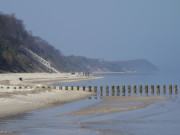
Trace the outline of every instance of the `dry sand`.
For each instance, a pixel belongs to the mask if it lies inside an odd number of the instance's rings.
[[[51,74],[45,73],[12,73],[8,74],[0,74],[0,87],[4,87],[0,89],[0,117],[4,117],[6,116],[13,115],[33,110],[45,108],[54,106],[78,100],[89,97],[90,96],[94,94],[86,91],[79,90],[79,91],[76,90],[72,91],[53,89],[53,90],[38,88],[34,87],[37,86],[41,86],[50,84],[58,82],[59,83],[66,82],[83,81],[85,80],[100,79],[95,77],[78,76],[72,75],[69,73],[55,73]],[[19,77],[22,77],[22,81],[19,80]],[[28,85],[28,88],[23,88]],[[21,89],[19,89],[19,86],[21,86]],[[16,87],[16,89],[13,88]]]
[[[169,100],[169,98],[167,98],[159,96],[140,97],[116,97],[112,96],[114,97],[105,97],[103,98],[105,99],[100,102],[95,104],[88,107],[86,107],[78,111],[67,114],[58,115],[54,115],[54,117],[72,116],[84,115],[101,114],[115,112],[124,111],[128,111],[132,110],[146,107],[151,104],[155,103],[155,100]]]
[[[72,82],[76,82],[90,80],[100,79],[103,77],[91,77],[79,75],[71,75],[71,73],[51,73],[53,74],[45,73],[9,73],[5,74],[0,74],[0,84],[7,85],[47,85],[55,83]],[[19,80],[20,77],[22,77],[22,81]]]

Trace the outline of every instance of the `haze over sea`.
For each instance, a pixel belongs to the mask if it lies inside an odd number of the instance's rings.
[[[19,133],[23,135],[37,135],[41,134],[48,135],[50,134],[55,135],[68,135],[72,134],[87,135],[105,135],[109,134],[116,135],[118,134],[137,135],[141,134],[146,135],[158,134],[165,135],[173,134],[174,135],[179,135],[180,114],[180,109],[179,102],[180,104],[179,93],[176,96],[173,89],[173,95],[169,95],[168,88],[169,84],[176,85],[180,86],[180,77],[176,74],[155,73],[151,74],[101,74],[95,76],[103,76],[105,79],[98,80],[81,82],[75,83],[70,83],[60,84],[58,85],[69,86],[98,86],[115,85],[127,85],[138,85],[160,85],[162,91],[162,85],[167,85],[167,91],[166,95],[159,94],[163,96],[173,98],[170,100],[164,101],[155,101],[155,103],[148,106],[147,107],[129,111],[114,112],[108,113],[96,114],[81,116],[74,116],[52,117],[55,115],[65,114],[73,112],[92,105],[97,103],[101,101],[99,96],[97,100],[91,99],[87,99],[70,103],[45,110],[41,110],[29,112],[19,115],[6,118],[0,120],[0,131],[11,131],[14,133]],[[143,92],[144,94],[144,87]],[[145,94],[142,95],[145,96]],[[151,94],[148,95],[151,96]]]
[[[80,0],[53,0],[53,2],[50,0],[34,0],[28,1],[20,0],[16,1],[8,0],[0,0],[0,11],[10,14],[15,14],[15,16],[23,21],[27,29],[35,36],[39,36],[51,44],[65,55],[84,56],[90,58],[97,58],[112,61],[117,61],[137,59],[141,58],[146,59],[153,63],[161,70],[171,71],[174,70],[179,71],[180,65],[179,61],[180,55],[179,51],[180,49],[180,26],[179,28],[180,20],[180,0],[148,0],[150,1],[138,0],[135,1],[131,0],[92,0],[88,1]]]

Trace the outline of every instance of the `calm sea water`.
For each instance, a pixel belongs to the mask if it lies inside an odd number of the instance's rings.
[[[179,130],[180,123],[180,103],[179,92],[178,95],[174,95],[170,96],[173,99],[169,101],[158,101],[165,105],[161,107],[157,107],[157,104],[153,104],[145,108],[129,111],[119,112],[113,113],[83,116],[62,117],[58,118],[52,116],[61,114],[68,113],[79,110],[79,109],[96,103],[100,101],[100,99],[95,100],[91,100],[87,99],[67,104],[44,110],[34,111],[2,119],[0,119],[0,134],[5,131],[7,131],[24,135],[64,135],[78,134],[79,135],[140,135],[138,134],[147,135],[157,134],[162,135],[180,135],[180,128]],[[161,73],[157,73],[155,74],[100,74],[95,76],[102,76],[105,78],[100,80],[96,80],[74,83],[69,83],[59,84],[57,85],[72,86],[99,86],[126,85],[150,85],[160,85],[162,88],[162,85],[178,85],[178,91],[180,84],[180,77],[177,73],[173,74]]]

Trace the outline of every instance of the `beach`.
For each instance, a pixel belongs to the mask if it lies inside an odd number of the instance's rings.
[[[179,102],[178,93],[176,96],[174,89],[171,96],[167,87],[165,95],[161,84],[161,93],[158,95],[156,90],[153,96],[150,89],[147,95],[144,88],[142,94],[139,94],[139,90],[137,87],[137,94],[133,94],[133,89],[131,89],[131,95],[127,92],[124,97],[120,86],[120,96],[116,95],[112,97],[112,93],[111,87],[109,87],[109,95],[105,97],[106,87],[116,85],[117,86],[127,85],[132,81],[137,84],[155,84],[154,76],[149,76],[137,75],[137,76],[126,74],[109,74],[103,75],[104,79],[99,79],[103,77],[92,77],[76,75],[72,75],[69,73],[56,74],[38,73],[33,74],[29,73],[27,74],[0,74],[0,81],[1,82],[0,89],[0,135],[14,135],[18,134],[27,135],[36,135],[43,134],[47,135],[52,134],[65,134],[69,135],[73,133],[78,134],[86,135],[90,134],[94,135],[119,134],[139,134],[142,132],[148,134],[154,134],[157,130],[159,133],[159,126],[163,128],[165,127],[171,130],[162,130],[164,134],[169,134],[172,130],[174,134],[178,133],[176,123],[179,123]],[[103,97],[100,96],[100,86],[103,86]],[[93,86],[97,86],[97,94],[93,93],[94,89]],[[88,85],[92,88],[90,93]],[[174,126],[168,127],[169,123]],[[22,81],[18,79],[22,76]],[[83,88],[85,86],[85,91]],[[137,129],[133,127],[138,127]]]
[[[79,91],[68,91],[63,87],[61,91],[57,88],[55,88],[47,87],[51,84],[58,82],[58,83],[69,82],[74,82],[92,80],[99,79],[101,78],[95,77],[91,77],[76,75],[72,75],[69,73],[54,73],[50,74],[46,73],[9,73],[5,74],[0,74],[0,87],[1,85],[0,92],[0,117],[3,117],[17,114],[33,110],[46,108],[55,106],[63,104],[74,101],[80,100],[88,97],[93,95],[94,94],[86,91],[79,90]],[[22,77],[22,80],[18,79]]]
[[[6,74],[0,74],[0,135],[36,135],[43,134],[47,135],[52,134],[68,134],[66,135],[75,134],[86,135],[90,134],[95,135],[105,135],[110,134],[114,135],[121,134],[148,134],[148,135],[160,132],[160,134],[179,134],[178,127],[180,120],[178,116],[180,111],[178,94],[176,95],[174,90],[172,95],[169,95],[168,88],[165,96],[161,90],[160,96],[159,94],[151,95],[149,90],[148,97],[145,93],[145,88],[142,95],[128,95],[128,93],[123,97],[121,92],[119,96],[112,96],[112,93],[109,93],[109,96],[99,97],[94,93],[88,91],[88,86],[93,86],[120,85],[128,84],[133,80],[134,83],[139,84],[144,80],[143,84],[155,84],[154,76],[139,76],[119,74],[105,74],[103,80],[102,77],[98,77],[75,75],[71,75],[71,73],[8,73]],[[96,92],[100,93],[99,86]],[[84,91],[82,86],[87,86]],[[74,86],[72,91],[72,86]],[[79,86],[79,91],[77,88]],[[170,127],[169,125],[174,125]]]
[[[79,75],[73,75],[70,73],[50,73],[52,74],[46,73],[3,73],[5,74],[0,74],[0,85],[17,85],[19,86],[24,85],[22,86],[29,85],[34,85],[32,86],[39,85],[46,85],[58,83],[71,82],[77,82],[91,80],[101,79],[103,77],[95,77]],[[22,82],[20,79],[18,78],[22,78]]]
[[[64,85],[60,91],[59,87],[53,87],[48,85],[55,83],[75,82],[100,79],[103,77],[92,77],[77,75],[72,75],[69,73],[51,73],[53,74],[45,73],[8,73],[6,74],[0,74],[0,86],[1,84],[0,93],[0,117],[15,115],[21,113],[30,111],[40,109],[61,105],[66,103],[75,101],[87,98],[95,94],[96,93],[88,92],[88,90],[84,91],[82,89],[78,90],[66,90]],[[120,97],[122,98],[116,97],[106,97],[99,103],[83,109],[76,112],[73,112],[69,114],[59,115],[55,115],[54,117],[68,116],[83,115],[97,114],[124,111],[132,110],[145,107],[153,103],[153,100],[167,100],[166,98],[159,96],[152,97]],[[114,103],[121,103],[119,106],[113,106]],[[121,104],[126,103],[126,106],[125,106]],[[22,77],[22,80],[18,79]],[[136,104],[133,103],[136,102]]]

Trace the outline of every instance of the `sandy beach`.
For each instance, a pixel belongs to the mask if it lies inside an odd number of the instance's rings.
[[[75,90],[73,91],[69,90],[65,90],[64,86],[61,91],[58,87],[53,88],[49,88],[48,85],[53,83],[74,82],[80,81],[100,79],[100,77],[90,77],[78,75],[72,75],[69,73],[55,73],[51,74],[45,73],[12,73],[8,74],[0,74],[0,113],[0,117],[3,117],[17,114],[33,110],[56,106],[62,104],[86,98],[95,94],[86,91],[80,90]],[[168,100],[167,98],[158,96],[154,96],[150,97],[106,97],[100,102],[96,104],[82,109],[76,112],[73,112],[69,114],[60,115],[56,115],[53,117],[69,116],[84,115],[97,114],[113,112],[131,110],[145,107],[153,103],[154,100]],[[22,77],[22,80],[18,79]]]
[[[71,75],[71,73],[51,73],[53,74],[45,73],[3,73],[5,74],[0,74],[0,85],[20,85],[18,86],[24,85],[22,86],[29,85],[47,85],[56,83],[73,82],[85,81],[90,80],[100,79],[103,77],[93,77],[89,76],[75,75]],[[22,78],[22,81],[18,79],[21,78]]]
[[[119,79],[115,76],[105,76],[105,79],[93,81],[63,84],[63,82],[67,82],[95,79],[100,79],[95,77],[79,76],[68,74],[55,74],[37,73],[33,74],[27,73],[29,74],[0,74],[0,110],[1,128],[0,135],[12,135],[24,133],[29,135],[36,134],[36,135],[41,134],[72,134],[72,132],[79,134],[85,134],[96,133],[104,135],[109,134],[127,134],[126,129],[122,126],[126,123],[129,131],[129,125],[135,126],[139,125],[139,132],[135,129],[132,131],[140,133],[144,126],[149,128],[149,120],[153,116],[152,126],[157,123],[161,118],[157,117],[162,115],[162,122],[161,124],[155,126],[163,125],[164,119],[170,116],[176,117],[179,114],[178,108],[179,101],[175,101],[177,97],[174,91],[172,95],[169,95],[168,88],[165,96],[162,91],[159,95],[157,94],[152,95],[150,90],[147,96],[143,90],[143,94],[133,94],[133,91],[125,96],[120,93],[120,96],[112,96],[111,89],[109,89],[109,96],[100,97],[100,92],[99,85],[102,85],[104,90],[106,90],[104,86],[109,85],[109,86],[118,85],[113,82],[118,81],[119,86],[122,86],[122,81],[127,77],[120,76]],[[88,92],[88,86],[97,86],[97,94]],[[85,91],[80,87],[79,91],[75,86],[72,91],[70,85],[79,86],[87,86]],[[57,87],[48,85],[56,82],[61,83],[62,89],[58,85]],[[165,125],[173,124],[176,119],[175,117],[172,122],[170,117]],[[141,124],[135,120],[142,121],[147,118],[146,124]],[[69,86],[69,90],[66,90],[66,85]],[[171,109],[175,114],[171,115]],[[22,81],[18,79],[22,76]],[[106,95],[104,91],[102,95]],[[175,102],[177,106],[173,106]],[[120,92],[122,92],[121,87],[120,88]],[[93,96],[92,97],[88,99],[89,96]],[[135,77],[133,81],[137,79]],[[111,82],[108,85],[107,82]],[[176,128],[176,125],[172,126]],[[153,78],[148,80],[152,80]]]
[[[12,73],[8,74],[0,74],[0,109],[0,117],[11,116],[9,115],[14,115],[25,112],[38,109],[41,109],[58,105],[63,104],[74,101],[86,98],[94,94],[86,91],[79,90],[69,91],[67,91],[64,87],[61,91],[57,88],[49,89],[46,87],[50,84],[57,83],[82,81],[95,79],[99,79],[101,78],[73,75],[69,73],[55,73],[51,74],[45,73]],[[45,88],[41,89],[43,85]],[[22,82],[20,79],[18,78],[22,78]]]

